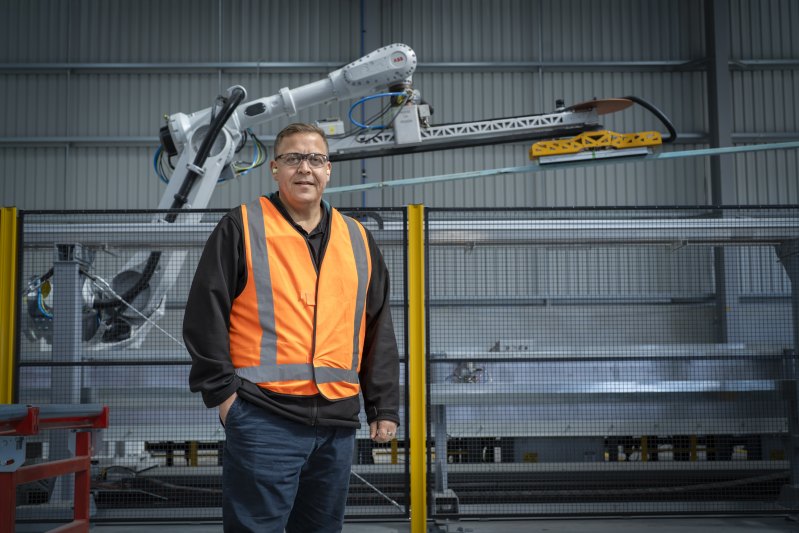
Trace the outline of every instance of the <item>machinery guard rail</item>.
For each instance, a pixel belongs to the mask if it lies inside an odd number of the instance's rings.
[[[0,503],[0,533],[12,532],[15,526],[16,506],[16,489],[19,485],[48,478],[75,473],[73,521],[50,531],[89,532],[91,432],[85,430],[108,428],[109,410],[107,406],[90,404],[68,405],[41,405],[43,406],[0,405]],[[75,457],[22,467],[25,460],[24,436],[36,434],[45,429],[63,429],[84,430],[76,432]]]

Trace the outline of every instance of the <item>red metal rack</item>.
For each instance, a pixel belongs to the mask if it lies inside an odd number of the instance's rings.
[[[109,411],[107,406],[87,404],[63,405],[49,404],[38,406],[0,405],[0,462],[0,516],[0,533],[10,533],[14,531],[16,516],[16,489],[18,485],[49,478],[75,473],[73,521],[50,531],[52,532],[89,532],[91,435],[90,429],[108,428]],[[76,448],[74,457],[24,467],[24,437],[36,434],[46,429],[63,429],[84,430],[76,432]]]

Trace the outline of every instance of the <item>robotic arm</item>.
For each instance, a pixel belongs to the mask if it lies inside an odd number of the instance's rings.
[[[606,148],[603,157],[646,154],[648,147],[660,143],[659,134],[626,136],[600,130],[599,116],[618,111],[637,103],[653,113],[669,129],[670,137],[662,142],[674,141],[676,133],[667,118],[649,103],[635,97],[588,101],[568,107],[559,100],[553,113],[439,125],[430,125],[431,107],[421,101],[418,91],[411,89],[411,78],[417,63],[414,51],[405,44],[393,44],[377,50],[329,74],[327,78],[295,89],[282,88],[278,94],[238,105],[247,95],[242,87],[234,86],[218,99],[219,105],[190,114],[177,113],[169,117],[167,126],[161,129],[162,146],[170,157],[181,154],[158,209],[206,207],[217,182],[233,176],[231,165],[236,149],[242,145],[244,133],[253,126],[279,117],[295,115],[298,110],[331,101],[366,97],[352,105],[349,118],[361,129],[350,133],[343,132],[343,123],[327,125],[331,162],[529,140],[568,138],[581,134],[591,134],[576,142],[556,143],[538,147],[534,152],[541,163],[548,162],[538,152],[550,156],[588,147],[596,157],[598,149]],[[386,126],[363,125],[352,119],[352,109],[363,101],[379,96],[391,96],[391,119]],[[366,96],[381,90],[390,92],[377,95]]]
[[[334,100],[350,99],[371,94],[377,90],[408,85],[417,63],[415,52],[405,44],[393,44],[377,50],[329,74],[327,78],[295,89],[283,88],[278,94],[238,105],[246,96],[246,91],[239,86],[231,87],[220,100],[221,106],[215,106],[190,114],[177,113],[169,117],[167,126],[162,128],[160,136],[163,147],[170,156],[181,155],[168,187],[158,207],[162,209],[189,207],[200,209],[207,206],[216,183],[230,168],[236,149],[242,141],[243,132],[255,125],[280,117],[294,115],[299,110]],[[225,120],[216,138],[213,124],[220,121],[220,117]],[[210,144],[207,157],[203,158],[203,144]],[[199,185],[193,185],[199,178]]]

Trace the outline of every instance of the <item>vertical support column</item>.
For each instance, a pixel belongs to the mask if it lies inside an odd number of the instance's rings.
[[[382,35],[382,29],[384,25],[384,15],[382,7],[384,3],[365,0],[360,0],[360,29],[361,33],[359,58],[360,57],[387,44]],[[361,183],[382,180],[383,166],[382,158],[360,159]],[[379,188],[361,192],[361,207],[378,207],[383,206],[382,195],[386,193],[384,188]],[[362,123],[364,119],[379,111],[386,101],[372,100],[360,106],[360,119]],[[390,10],[387,16],[394,17],[394,11],[400,12],[403,10]],[[351,123],[344,126],[350,128],[354,127]]]
[[[4,532],[12,532],[15,528],[16,500],[17,487],[16,478],[16,472],[8,472],[0,474],[0,507],[0,531]]]
[[[90,516],[91,501],[90,492],[91,447],[91,431],[87,430],[76,433],[76,445],[75,456],[85,459],[85,467],[75,473],[74,488],[74,502],[73,519],[76,521],[86,521],[87,526]]]
[[[788,413],[788,436],[785,440],[786,448],[786,458],[790,461],[791,473],[790,484],[782,487],[779,499],[780,504],[791,509],[799,509],[799,388],[796,383],[799,378],[799,370],[796,365],[799,354],[799,240],[786,241],[774,248],[789,278],[791,286],[791,300],[793,335],[793,356],[785,370],[783,394],[789,406]]]
[[[791,285],[791,300],[793,336],[793,345],[794,353],[799,355],[799,240],[791,240],[783,243],[775,248],[779,259],[786,271]]]
[[[53,280],[53,326],[52,359],[54,365],[51,371],[51,404],[79,404],[81,395],[81,370],[79,366],[69,364],[80,361],[82,350],[82,303],[80,265],[77,256],[77,245],[56,245]],[[63,459],[72,455],[70,451],[70,435],[69,431],[51,431],[49,461]],[[52,501],[72,500],[73,481],[69,475],[57,478],[55,489],[51,497]]]
[[[706,46],[708,57],[708,99],[710,144],[712,148],[732,146],[732,118],[733,114],[732,97],[732,83],[729,67],[730,53],[730,23],[729,0],[705,0],[705,16]],[[734,168],[732,156],[710,156],[711,175],[710,190],[710,199],[713,205],[731,205],[737,203],[734,187]]]
[[[425,294],[424,218],[424,205],[410,205],[408,209],[408,276],[409,332],[408,359],[410,383],[408,383],[409,405],[410,463],[411,493],[411,533],[425,533],[427,525],[427,488],[426,375]]]
[[[17,209],[10,207],[2,207],[0,211],[0,270],[1,274],[0,279],[0,404],[9,404],[13,402],[15,347],[16,332],[17,268],[18,253],[17,248]]]
[[[435,493],[442,494],[448,490],[448,467],[447,460],[448,454],[446,410],[446,406],[440,405],[435,405],[432,409],[434,418],[435,432]]]
[[[708,57],[708,96],[710,147],[732,147],[732,85],[729,67],[730,51],[730,23],[729,0],[705,0],[705,18],[706,46]],[[731,323],[730,318],[738,304],[728,290],[739,281],[729,275],[737,255],[721,247],[717,247],[713,249],[714,257],[714,269],[716,285],[717,342],[726,343],[739,335],[734,332],[736,325]],[[710,203],[715,206],[736,204],[733,160],[731,155],[710,157],[710,178],[709,189]]]
[[[53,326],[52,359],[55,364],[52,371],[51,394],[51,402],[55,404],[79,404],[81,396],[80,367],[68,364],[81,361],[82,345],[82,286],[79,261],[76,255],[76,245],[57,245],[55,262],[53,268]],[[68,363],[62,367],[58,365]]]

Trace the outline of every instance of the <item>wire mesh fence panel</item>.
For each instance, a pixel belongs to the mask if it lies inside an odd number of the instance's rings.
[[[406,413],[407,400],[406,331],[406,277],[407,269],[405,255],[406,218],[404,209],[355,209],[341,209],[346,214],[359,220],[372,234],[389,271],[390,279],[390,306],[400,357],[400,422],[395,439],[388,443],[378,444],[371,441],[365,415],[361,412],[361,429],[356,434],[357,453],[353,465],[347,509],[347,518],[407,517],[410,483],[407,457],[408,451],[408,421]]]
[[[184,520],[220,520],[222,496],[221,476],[225,434],[215,409],[206,409],[199,394],[190,393],[188,379],[191,360],[182,338],[183,315],[193,275],[206,240],[223,212],[182,212],[174,224],[153,223],[164,215],[156,212],[23,212],[19,353],[17,378],[18,404],[102,404],[110,407],[110,428],[96,432],[92,473],[92,493],[96,512],[94,520],[147,519]],[[346,514],[350,517],[407,516],[407,473],[401,444],[372,446],[363,413],[357,434]],[[382,250],[391,275],[394,322],[401,355],[404,351],[404,299],[403,210],[372,213],[367,217],[354,211],[350,214],[361,217]],[[70,495],[68,481],[22,485],[18,490],[18,521],[65,517],[72,512],[64,503]],[[27,439],[26,461],[31,464],[67,455],[70,435],[62,430]],[[406,426],[403,408],[401,429]]]
[[[430,462],[431,510],[436,517],[467,517],[647,513],[779,511],[795,504],[797,461],[790,436],[796,417],[797,276],[799,213],[796,209],[698,209],[641,210],[428,210],[427,214]]]

